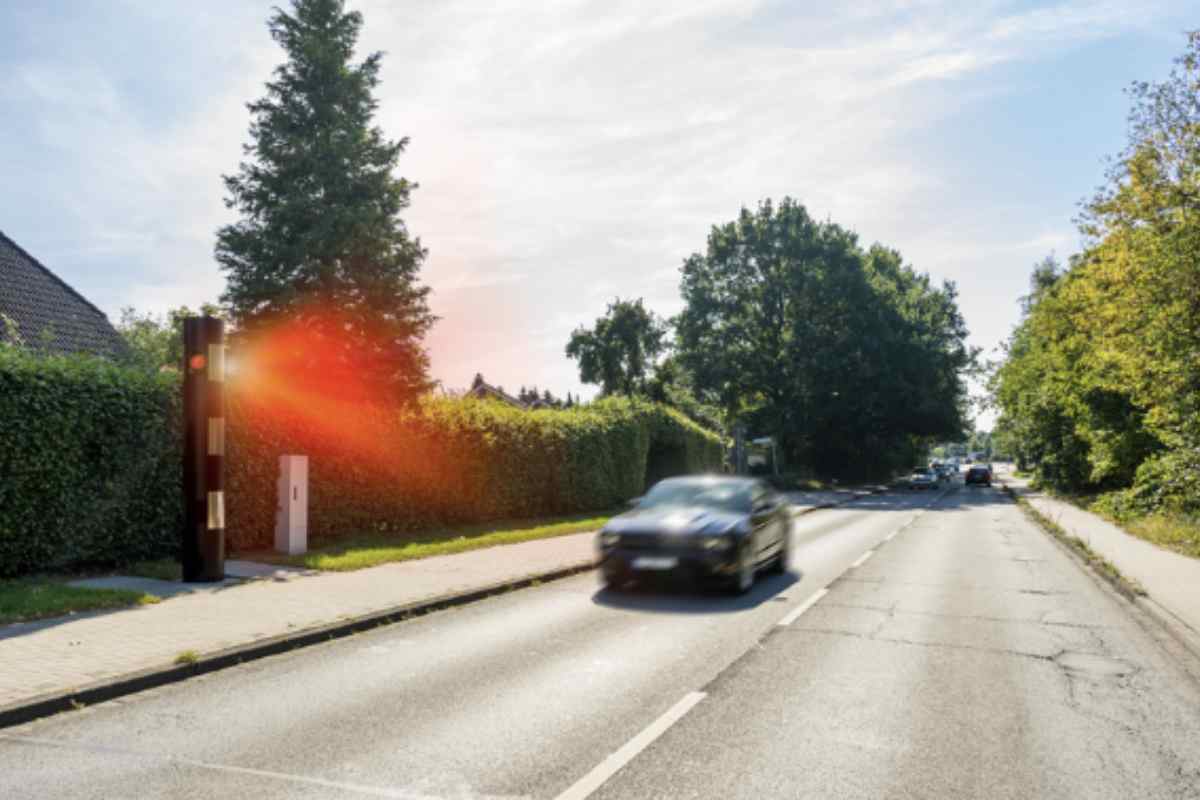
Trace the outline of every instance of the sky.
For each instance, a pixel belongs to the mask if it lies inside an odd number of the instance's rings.
[[[404,222],[430,251],[422,272],[438,322],[428,339],[433,375],[449,389],[465,389],[476,372],[514,392],[521,384],[591,396],[563,349],[573,328],[592,324],[614,298],[639,298],[663,316],[679,311],[679,265],[703,248],[709,230],[766,198],[795,197],[814,215],[899,250],[915,269],[956,284],[972,343],[991,356],[1013,328],[1032,265],[1051,252],[1063,260],[1081,244],[1072,220],[1125,142],[1130,81],[1164,79],[1184,45],[1183,31],[1200,25],[1196,2],[1007,2],[939,0],[865,0],[848,4],[706,0],[509,2],[350,0],[365,16],[359,54],[384,51],[377,121],[389,138],[411,137],[398,173],[419,184]],[[0,228],[115,320],[127,305],[147,313],[217,300],[225,282],[213,259],[214,231],[231,220],[220,176],[235,172],[248,134],[246,103],[257,98],[282,53],[265,29],[273,2],[222,0],[188,3],[153,0],[0,0],[0,110]]]

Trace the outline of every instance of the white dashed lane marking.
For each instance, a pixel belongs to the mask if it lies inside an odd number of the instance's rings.
[[[653,742],[707,695],[703,692],[691,692],[617,751],[609,756],[578,781],[558,796],[557,800],[584,800]]]
[[[803,603],[787,614],[778,624],[780,626],[788,626],[809,609],[828,593],[828,588],[822,588],[816,592]]]

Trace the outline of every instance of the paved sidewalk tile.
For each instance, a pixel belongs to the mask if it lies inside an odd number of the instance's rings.
[[[595,559],[594,534],[582,533],[337,573],[289,573],[281,580],[271,568],[266,579],[231,581],[180,594],[159,604],[0,627],[0,708],[50,692],[64,692],[149,668],[169,666],[181,651],[213,652],[268,637],[291,633],[408,604],[587,564]]]

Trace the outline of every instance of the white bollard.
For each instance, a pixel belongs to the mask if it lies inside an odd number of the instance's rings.
[[[304,554],[307,550],[308,463],[307,455],[282,455],[280,459],[280,473],[278,481],[278,501],[275,534],[275,551],[291,555]]]

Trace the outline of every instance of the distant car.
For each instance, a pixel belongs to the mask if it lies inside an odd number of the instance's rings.
[[[968,469],[964,481],[965,484],[979,484],[990,487],[992,480],[992,471],[987,465],[974,465]]]
[[[919,467],[913,471],[908,480],[910,490],[927,489],[936,488],[938,481],[938,476],[933,470],[927,467]]]
[[[950,480],[957,475],[957,469],[950,464],[944,463],[939,465],[934,469],[939,479],[944,480]]]
[[[792,515],[787,503],[764,482],[753,478],[725,476],[672,477],[659,482],[637,501],[634,509],[611,519],[597,535],[602,577],[608,587],[617,588],[636,578],[678,572],[695,579],[720,581],[739,594],[749,590],[761,568],[782,574],[788,567]]]

